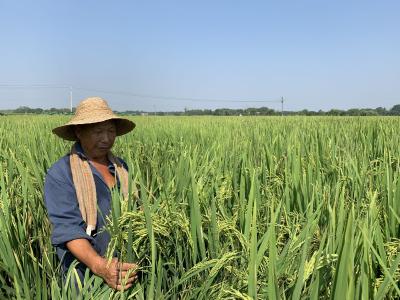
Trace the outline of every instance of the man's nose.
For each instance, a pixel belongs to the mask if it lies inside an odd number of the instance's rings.
[[[108,142],[110,141],[110,137],[108,133],[106,132],[104,132],[101,136],[101,141],[104,142]]]

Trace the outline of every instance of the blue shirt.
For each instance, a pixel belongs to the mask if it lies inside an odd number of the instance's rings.
[[[90,237],[86,232],[86,224],[83,220],[79,207],[75,188],[73,182],[70,166],[70,155],[68,154],[52,165],[48,171],[46,176],[44,190],[44,196],[49,218],[52,225],[52,231],[51,240],[56,249],[56,253],[60,260],[64,274],[75,258],[72,254],[66,247],[66,242],[77,239],[87,239],[99,255],[104,256],[110,239],[109,233],[105,231],[100,232],[105,224],[105,217],[110,213],[111,207],[111,192],[104,179],[94,166],[89,163],[92,171],[95,183],[97,198],[97,204],[100,211],[97,216],[97,226]],[[86,269],[85,265],[81,263],[76,268],[79,276],[82,280]],[[87,159],[80,144],[76,143],[76,149],[79,156],[83,159]],[[108,167],[111,174],[115,175],[115,168],[111,162]],[[126,169],[128,169],[126,164],[122,159],[117,158]],[[117,177],[117,186],[119,189],[119,181]]]

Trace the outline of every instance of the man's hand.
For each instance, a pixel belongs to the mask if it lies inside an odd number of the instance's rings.
[[[136,271],[138,267],[136,264],[118,262],[117,258],[113,258],[110,263],[106,259],[102,258],[101,259],[93,271],[97,275],[103,278],[106,283],[112,288],[118,290],[125,290],[130,288],[135,280],[137,280],[137,275]]]
[[[102,277],[107,284],[112,288],[118,290],[124,290],[130,288],[137,277],[136,271],[138,267],[136,264],[119,262],[114,257],[109,263],[107,259],[100,256],[93,248],[87,239],[76,239],[66,243],[67,247],[70,251],[79,261],[83,263],[96,275]]]

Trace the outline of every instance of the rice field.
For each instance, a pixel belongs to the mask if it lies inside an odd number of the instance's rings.
[[[76,275],[71,267],[65,286],[61,280],[59,264],[50,241],[50,227],[43,201],[43,182],[47,169],[70,149],[71,143],[63,141],[51,133],[52,128],[65,122],[69,118],[57,116],[2,116],[0,123],[0,299],[395,299],[400,297],[400,118],[393,117],[134,117],[137,127],[131,134],[118,138],[113,151],[129,164],[131,197],[126,202],[118,193],[113,194],[113,208],[107,229],[112,235],[109,252],[118,251],[121,260],[139,263],[141,271],[139,281],[127,292],[115,292],[105,286],[99,278],[86,275],[84,287],[77,290],[68,282]]]

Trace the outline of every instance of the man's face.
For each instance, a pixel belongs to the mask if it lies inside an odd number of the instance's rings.
[[[110,120],[103,122],[85,125],[81,125],[77,126],[75,132],[86,154],[91,158],[104,158],[113,146],[116,136],[116,127],[114,121]]]

